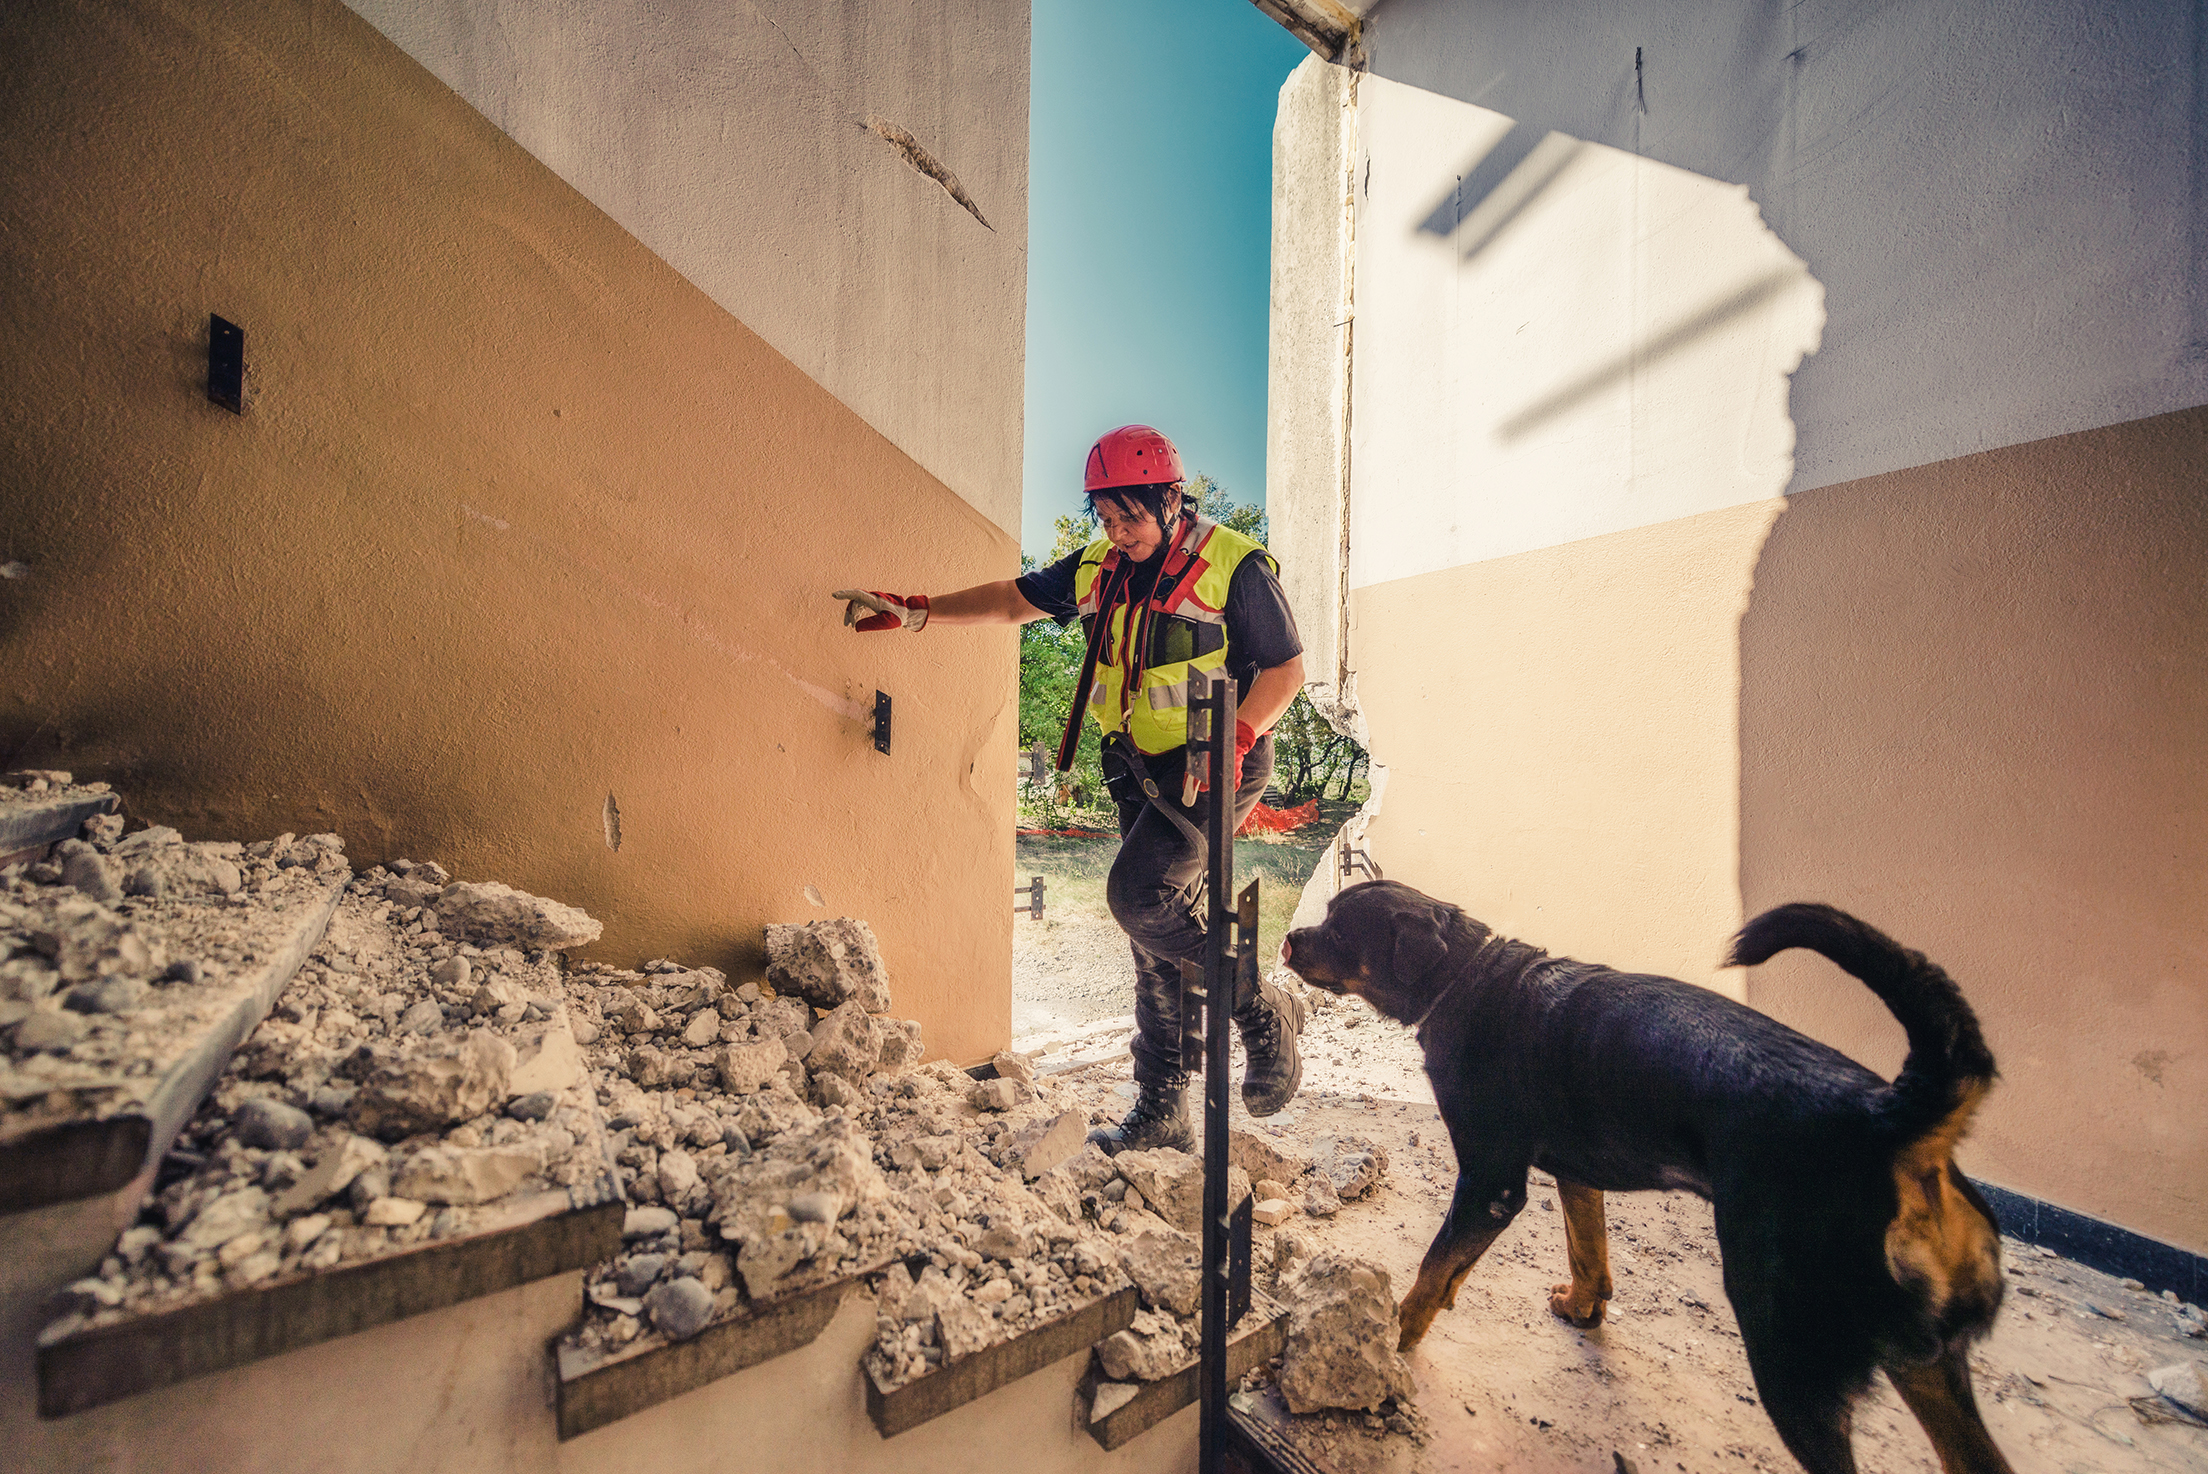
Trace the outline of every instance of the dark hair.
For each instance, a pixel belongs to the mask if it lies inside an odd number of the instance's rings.
[[[1145,509],[1162,529],[1166,526],[1165,501],[1168,493],[1182,491],[1182,482],[1142,484],[1098,489],[1086,493],[1092,510],[1099,499],[1106,498]],[[1188,501],[1184,493],[1181,510],[1188,510]]]

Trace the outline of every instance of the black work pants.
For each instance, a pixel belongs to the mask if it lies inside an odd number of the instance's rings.
[[[1115,919],[1130,938],[1136,971],[1134,1075],[1139,1084],[1179,1089],[1202,1063],[1201,1004],[1194,1005],[1185,1021],[1180,1006],[1180,962],[1204,963],[1207,928],[1192,910],[1208,864],[1207,846],[1191,846],[1187,836],[1136,791],[1128,798],[1129,784],[1114,782],[1122,843],[1107,880],[1107,901]],[[1205,835],[1213,794],[1199,794],[1193,807],[1180,806],[1186,750],[1144,759],[1163,798]],[[1269,733],[1258,740],[1244,760],[1242,781],[1234,796],[1232,829],[1239,827],[1265,791],[1273,771],[1273,741]]]

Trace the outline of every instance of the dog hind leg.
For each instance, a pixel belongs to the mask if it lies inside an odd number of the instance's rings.
[[[1398,1351],[1408,1352],[1423,1338],[1440,1309],[1453,1307],[1456,1291],[1477,1260],[1525,1205],[1524,1168],[1521,1164],[1513,1177],[1490,1173],[1475,1175],[1461,1171],[1449,1210],[1400,1309],[1401,1330]]]
[[[1968,1369],[1966,1352],[1957,1347],[1929,1366],[1886,1368],[1889,1378],[1924,1429],[1940,1459],[1944,1474],[2011,1474],[2011,1466],[1994,1443],[1976,1407]]]
[[[1554,1314],[1580,1327],[1600,1326],[1613,1289],[1607,1258],[1607,1239],[1603,1195],[1601,1191],[1559,1178],[1556,1184],[1564,1218],[1571,1282],[1553,1286],[1548,1305]]]

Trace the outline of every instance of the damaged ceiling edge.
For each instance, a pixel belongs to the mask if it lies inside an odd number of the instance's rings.
[[[995,232],[975,202],[952,172],[939,161],[905,129],[876,115],[870,115],[863,127],[893,146],[913,169],[938,183],[949,196],[985,228]]]
[[[1256,8],[1287,30],[1323,60],[1330,62],[1345,62],[1358,37],[1360,22],[1358,16],[1336,0],[1251,0]]]

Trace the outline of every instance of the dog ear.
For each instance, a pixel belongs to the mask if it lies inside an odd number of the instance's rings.
[[[1397,981],[1410,982],[1423,977],[1442,961],[1448,950],[1444,932],[1438,915],[1431,907],[1420,907],[1398,916],[1395,928],[1391,969]]]

